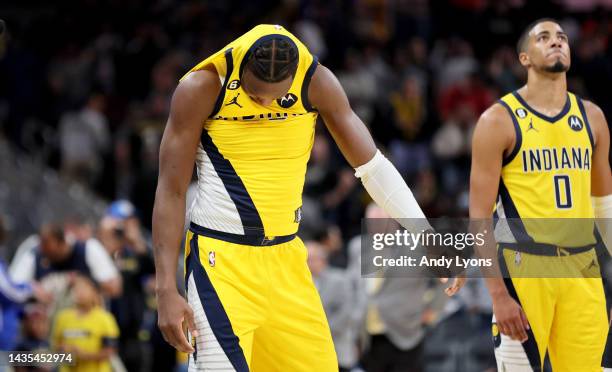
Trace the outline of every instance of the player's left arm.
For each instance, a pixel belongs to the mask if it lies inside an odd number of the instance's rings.
[[[410,231],[420,232],[431,228],[427,222],[423,213],[412,193],[400,174],[388,159],[377,149],[373,139],[365,125],[351,108],[347,97],[339,82],[332,72],[322,65],[318,65],[312,78],[308,91],[310,103],[321,115],[329,131],[346,159],[356,171],[355,175],[361,179],[362,183],[374,201],[392,217],[399,220],[402,225]]]
[[[591,192],[594,211],[597,222],[598,229],[609,251],[612,252],[612,177],[609,160],[610,140],[610,135],[608,125],[605,117],[601,109],[593,103],[588,101],[584,101],[584,106],[594,139],[594,146],[592,159],[591,180]]]
[[[595,145],[593,152],[591,176],[592,192],[592,197],[603,197],[612,195],[612,178],[609,160],[610,140],[609,128],[605,117],[601,109],[593,103],[588,101],[584,101],[584,106],[593,134]]]

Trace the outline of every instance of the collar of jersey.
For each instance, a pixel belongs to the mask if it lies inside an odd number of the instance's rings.
[[[566,102],[564,106],[560,112],[556,115],[552,117],[541,113],[531,107],[516,90],[512,93],[516,99],[532,113],[538,117],[542,119],[551,123],[554,123],[563,117],[569,112],[571,105],[570,99],[568,94],[566,94]]]

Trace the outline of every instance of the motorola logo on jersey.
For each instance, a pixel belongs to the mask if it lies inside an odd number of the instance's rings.
[[[522,119],[526,117],[527,115],[527,111],[523,108],[517,108],[515,112],[518,117]]]
[[[568,119],[568,124],[572,130],[577,131],[578,131],[582,130],[583,126],[584,126],[582,120],[578,117],[575,115],[571,115]]]
[[[239,88],[241,84],[240,85],[240,81],[236,79],[237,80],[233,80],[228,84],[227,89],[231,90],[235,90]]]
[[[289,93],[286,95],[276,100],[279,106],[283,108],[288,108],[292,106],[297,102],[298,98],[297,96],[291,93]]]

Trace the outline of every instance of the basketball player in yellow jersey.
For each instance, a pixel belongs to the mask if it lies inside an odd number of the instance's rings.
[[[260,24],[196,66],[181,80],[173,96],[170,115],[161,144],[160,173],[153,216],[153,241],[157,272],[158,323],[167,341],[179,350],[190,353],[189,370],[286,372],[315,371],[338,371],[336,355],[322,305],[306,264],[306,249],[296,234],[301,217],[301,199],[306,167],[313,141],[316,117],[320,114],[342,152],[373,199],[394,218],[424,218],[411,192],[391,163],[377,150],[367,129],[351,109],[345,94],[334,75],[319,63],[301,42],[281,26]],[[190,210],[190,227],[187,233],[185,283],[188,302],[179,295],[175,278],[185,213],[185,196],[195,161],[198,174],[197,197]],[[412,231],[430,228],[425,221],[423,226],[404,226]],[[189,329],[189,340],[183,335],[183,324]]]
[[[470,192],[470,217],[478,219],[491,218],[492,207],[497,204],[496,212],[500,218],[577,218],[610,217],[612,182],[609,161],[609,130],[602,111],[594,104],[567,92],[566,73],[570,65],[570,51],[566,34],[555,20],[543,19],[531,24],[524,32],[518,44],[519,61],[527,70],[527,84],[518,90],[505,96],[480,117],[474,132]],[[529,262],[551,260],[583,260],[597,267],[592,230],[585,229],[580,240],[573,241],[561,231],[553,237],[539,234],[526,219],[510,228],[510,234],[504,238],[496,237],[501,267],[507,269],[511,278],[488,278],[487,285],[493,301],[494,323],[493,327],[499,371],[540,371],[547,351],[554,371],[600,372],[602,356],[608,330],[608,322],[602,281],[598,278],[529,278],[514,276]],[[553,238],[569,243],[563,245]]]

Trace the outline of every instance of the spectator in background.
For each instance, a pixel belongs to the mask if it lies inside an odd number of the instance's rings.
[[[58,44],[53,51],[54,53],[48,65],[46,73],[48,87],[52,93],[58,100],[54,103],[58,105],[60,109],[65,110],[78,104],[82,104],[87,98],[93,86],[93,69],[96,56],[93,50],[71,39],[72,40],[65,40],[63,44]]]
[[[394,112],[395,124],[401,130],[404,140],[411,142],[419,133],[424,122],[426,115],[425,99],[421,82],[416,76],[410,75],[403,79],[400,89],[391,93],[389,99]]]
[[[374,42],[368,42],[363,48],[363,58],[361,62],[363,64],[363,68],[375,78],[376,98],[371,102],[375,104],[377,100],[380,100],[380,96],[382,92],[388,92],[395,82],[392,68],[391,68],[384,57],[383,49],[380,45]]]
[[[429,152],[429,144],[425,142],[422,134],[424,125],[426,118],[426,99],[422,82],[416,75],[408,75],[403,79],[399,90],[393,91],[389,97],[389,102],[393,112],[393,124],[399,131],[402,137],[391,140],[390,147],[391,155],[394,163],[401,174],[411,176],[423,169],[429,168],[431,164]]]
[[[468,182],[468,174],[470,161],[471,141],[474,126],[478,117],[493,101],[492,93],[477,72],[473,71],[461,78],[441,92],[439,103],[439,109],[444,122],[440,129],[435,133],[431,144],[433,152],[439,162],[442,174],[441,178],[443,189],[446,194],[457,194]]]
[[[499,94],[492,93],[494,97],[514,90],[520,87],[520,82],[526,80],[525,71],[520,65],[515,63],[516,57],[515,51],[509,47],[502,47],[495,51],[487,66],[487,72],[496,84]]]
[[[67,296],[68,286],[75,272],[92,278],[100,287],[104,295],[114,297],[121,295],[121,278],[109,255],[99,241],[92,239],[70,243],[66,241],[63,228],[56,224],[46,224],[40,230],[40,244],[32,249],[17,256],[13,261],[10,268],[11,277],[17,282],[28,283],[34,281],[40,281],[42,286],[55,295],[55,301],[54,308],[65,306],[71,300]]]
[[[336,221],[337,207],[345,201],[356,185],[356,179],[353,174],[354,172],[351,168],[342,166],[335,163],[331,151],[329,139],[326,135],[318,134],[315,137],[305,179],[304,192],[304,197],[317,201],[321,208],[322,215],[329,221]]]
[[[432,149],[436,158],[444,160],[456,160],[469,154],[469,146],[475,120],[472,110],[466,106],[458,106],[453,110],[452,114],[447,121],[445,121],[438,131],[435,133],[432,144]]]
[[[313,280],[321,298],[331,331],[341,372],[351,370],[357,363],[356,345],[351,330],[355,325],[351,323],[353,308],[353,302],[351,297],[353,293],[350,289],[350,282],[348,276],[343,270],[329,267],[327,261],[328,253],[325,247],[314,241],[308,241],[304,244],[308,250],[308,265],[313,277]]]
[[[93,228],[91,224],[83,214],[76,213],[66,219],[64,223],[64,238],[67,243],[71,245],[78,241],[87,241],[93,237]],[[37,250],[40,243],[40,237],[37,231],[22,241],[19,245],[13,257],[13,262],[20,262],[22,254],[29,255],[31,251]],[[14,265],[11,265],[11,276]]]
[[[153,207],[158,173],[159,146],[168,115],[173,91],[182,73],[182,67],[185,63],[184,53],[175,50],[160,58],[151,69],[150,84],[147,97],[141,102],[133,102],[130,106],[129,114],[117,134],[117,145],[115,149],[115,175],[117,179],[118,195],[126,195],[143,216],[151,216]],[[144,227],[150,229],[151,225],[150,218],[143,220]],[[155,32],[160,31],[156,28],[152,28]]]
[[[605,18],[599,21],[593,20],[585,21],[581,28],[579,38],[574,52],[572,56],[572,69],[574,72],[569,83],[575,82],[580,91],[578,94],[583,95],[599,103],[608,118],[612,113],[612,98],[609,93],[609,84],[603,83],[611,81],[612,77],[612,65],[610,35],[610,20]],[[575,39],[570,36],[570,41]],[[564,22],[564,30],[567,30]]]
[[[101,160],[110,149],[111,142],[107,119],[104,113],[105,105],[105,98],[101,93],[93,92],[88,98],[84,107],[78,111],[65,113],[60,120],[59,126],[60,148],[62,165],[61,170],[62,174],[68,179],[76,181],[88,186],[94,186],[102,171]]]
[[[45,307],[39,304],[28,304],[24,310],[24,316],[22,322],[22,330],[23,336],[15,350],[29,352],[49,352],[49,344],[48,340],[50,325],[49,318]],[[52,367],[45,367],[41,365],[37,366],[25,366],[15,367],[15,372],[52,372]]]
[[[93,227],[92,225],[85,215],[80,214],[76,214],[69,217],[64,221],[64,230],[65,238],[68,243],[73,243],[77,241],[86,241],[93,238]]]
[[[440,92],[445,91],[448,87],[452,86],[465,79],[479,67],[478,63],[473,54],[472,46],[465,40],[459,37],[453,37],[453,38],[437,41],[430,55],[431,56],[430,63],[434,70],[437,81],[438,88]]]
[[[47,302],[51,299],[49,293],[45,292],[36,282],[26,283],[16,283],[8,275],[6,263],[3,257],[5,251],[3,244],[5,237],[5,232],[1,215],[0,217],[0,351],[9,351],[14,350],[19,328],[19,313],[27,301],[34,298],[42,301]]]
[[[325,36],[319,25],[310,19],[303,19],[297,21],[293,26],[296,36],[307,45],[311,53],[319,58],[319,60],[324,60],[327,55],[327,48]]]
[[[58,371],[63,372],[73,371],[84,372],[111,372],[111,358],[116,352],[119,329],[113,316],[101,307],[101,297],[94,283],[85,276],[77,275],[73,281],[71,293],[73,297],[74,306],[62,310],[58,313],[53,326],[52,335],[52,347],[57,352],[70,352],[76,361],[75,366],[62,365]]]
[[[35,291],[43,291],[34,284],[17,284],[12,282],[9,278],[6,272],[6,267],[4,261],[0,259],[0,351],[9,351],[13,350],[16,342],[19,329],[19,313],[26,302],[35,296]],[[42,296],[42,293],[37,296]]]
[[[138,372],[145,363],[143,350],[140,337],[145,313],[151,309],[147,309],[146,298],[152,294],[153,284],[152,280],[155,272],[154,264],[145,240],[141,232],[141,226],[134,207],[129,201],[120,200],[111,204],[107,210],[106,216],[102,218],[98,232],[99,239],[113,259],[121,274],[123,286],[122,291],[122,296],[112,299],[110,303],[110,309],[122,331],[119,339],[118,348],[119,354],[128,371]]]
[[[366,125],[370,125],[373,115],[373,105],[379,93],[375,72],[368,68],[364,64],[364,56],[358,50],[349,50],[345,58],[345,64],[344,69],[338,73],[337,78],[344,89],[354,111]]]
[[[424,316],[427,305],[425,298],[425,294],[430,282],[424,277],[412,278],[401,277],[383,272],[378,272],[375,277],[368,278],[365,283],[365,294],[367,298],[367,311],[365,321],[365,326],[368,337],[368,346],[362,358],[362,363],[365,370],[369,372],[424,372],[423,345],[425,333],[424,324]],[[394,232],[400,227],[381,208],[370,204],[367,223],[369,233],[381,233]],[[359,250],[352,245],[352,256]],[[362,252],[366,255],[372,252]]]
[[[471,116],[465,117],[463,119],[472,121],[472,126],[481,113],[490,106],[494,99],[494,96],[483,80],[479,72],[475,69],[460,78],[456,78],[455,83],[449,85],[441,91],[438,106],[439,111],[443,120],[448,121],[458,120],[457,116],[464,107],[466,114]]]

